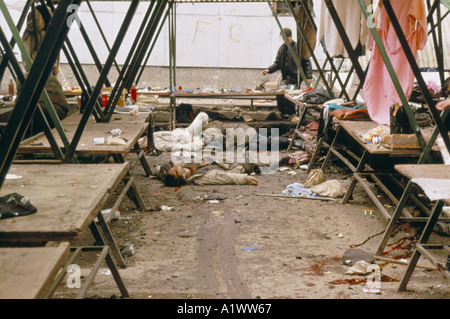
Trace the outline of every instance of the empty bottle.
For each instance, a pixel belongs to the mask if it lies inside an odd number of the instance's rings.
[[[135,85],[133,84],[131,87],[130,92],[131,98],[134,102],[135,104],[137,101],[137,90]]]
[[[9,89],[9,94],[10,96],[14,96],[14,84],[12,79],[10,80]]]

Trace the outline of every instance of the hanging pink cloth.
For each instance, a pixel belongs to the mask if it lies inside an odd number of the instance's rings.
[[[390,123],[390,116],[389,111],[390,105],[397,103],[402,104],[397,92],[376,44],[372,37],[370,45],[372,55],[366,79],[363,88],[364,97],[370,117],[375,123],[389,125]],[[414,75],[384,7],[380,0],[375,17],[375,24],[382,41],[403,91],[408,100],[412,92],[414,84]],[[427,39],[427,20],[424,0],[396,0],[390,2],[413,54],[415,58],[418,50],[422,50],[426,43]]]

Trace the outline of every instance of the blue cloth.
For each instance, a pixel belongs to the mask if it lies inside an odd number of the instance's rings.
[[[305,193],[306,197],[316,197],[317,195],[309,189],[304,186],[303,184],[299,183],[293,183],[289,185],[288,185],[284,191],[283,189],[282,193],[285,195],[294,196],[299,196]]]
[[[328,108],[331,112],[338,109],[354,109],[354,110],[358,109],[362,107],[362,105],[358,104],[357,105],[353,107],[348,107],[337,104],[331,103],[327,105]]]

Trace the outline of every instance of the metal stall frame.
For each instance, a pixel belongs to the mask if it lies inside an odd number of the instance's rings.
[[[51,21],[47,32],[44,38],[41,46],[37,53],[36,58],[24,83],[21,91],[17,97],[16,104],[4,133],[0,140],[0,147],[3,151],[0,154],[0,188],[3,184],[8,170],[18,149],[20,143],[23,138],[37,108],[37,103],[43,91],[46,82],[68,32],[68,28],[66,24],[68,16],[67,7],[72,4],[79,5],[81,1],[77,0],[70,1],[68,0],[62,0]],[[6,9],[4,1],[0,0],[0,5]]]
[[[417,164],[424,164],[432,159],[430,158],[432,146],[438,135],[440,133],[444,140],[448,150],[450,150],[448,133],[443,124],[449,110],[443,110],[440,115],[436,110],[434,102],[428,90],[409,46],[399,24],[389,0],[382,0],[382,4],[384,5],[395,31],[421,90],[425,98],[425,102],[429,108],[436,126],[432,134],[430,141],[425,142],[408,101],[401,87],[398,79],[392,66],[380,37],[375,27],[371,27],[370,30],[378,48],[406,112],[410,123],[421,147],[420,155]],[[397,222],[401,220],[408,222],[417,222],[429,224],[433,223],[437,220],[438,214],[434,211],[424,210],[429,216],[424,218],[414,217],[407,213],[405,218],[400,216],[406,212],[403,211],[410,196],[416,202],[418,200],[413,198],[411,194],[413,186],[410,180],[403,189],[403,192],[392,216],[389,216],[379,204],[378,206],[388,221],[388,225],[375,256],[381,255],[394,228]],[[367,149],[359,159],[354,156],[358,161],[358,166],[354,167],[333,149],[337,137],[342,128],[338,125],[337,132],[326,158],[326,163],[332,151],[354,171],[352,182],[343,201],[345,203],[348,199],[357,181],[364,184],[357,174],[362,173],[365,167],[368,154]],[[358,0],[360,7],[367,21],[369,15],[364,0]],[[432,17],[432,10],[427,18],[433,30],[431,32],[435,33]],[[424,233],[420,240],[421,245],[425,243],[429,234]],[[398,290],[404,290],[406,286],[407,280],[406,276]],[[432,7],[438,7],[440,0],[436,0]],[[377,201],[372,195],[371,197],[377,205]],[[386,193],[387,188],[380,186]],[[437,43],[436,36],[432,39]],[[363,186],[368,193],[367,187]],[[436,9],[439,16],[440,11]],[[439,56],[439,51],[435,53]],[[438,205],[443,205],[439,201]],[[324,0],[330,3],[330,0]],[[442,68],[439,72],[442,74]],[[439,39],[441,43],[443,39]],[[442,66],[438,59],[438,63]],[[348,155],[352,155],[350,151]],[[372,173],[368,170],[368,174]],[[386,194],[390,195],[390,191]]]
[[[394,11],[389,0],[382,0],[382,2],[401,44],[403,50],[413,71],[415,77],[417,81],[436,126],[429,141],[425,146],[417,164],[424,165],[429,159],[431,149],[439,133],[443,140],[448,151],[450,151],[450,140],[447,129],[443,123],[448,115],[448,110],[443,110],[440,115],[435,106],[435,103],[424,81],[419,68],[404,35]],[[431,212],[427,212],[428,216],[426,219],[415,218],[411,220],[415,221],[419,220],[426,223],[425,228],[422,233],[407,270],[399,286],[398,291],[405,291],[408,282],[419,258],[421,254],[429,255],[426,251],[425,247],[435,224],[438,220],[443,204],[443,200],[438,200]],[[413,181],[409,179],[398,204],[389,222],[376,252],[376,257],[382,254],[395,227],[401,218],[401,213],[411,195],[413,188]],[[438,42],[434,30],[434,24],[432,14],[435,9],[439,19],[441,18],[439,0],[435,0],[431,7],[428,0],[428,6],[430,10],[427,20],[432,26],[433,38],[434,43],[440,52],[436,52],[441,84],[443,84],[442,36],[441,38],[440,20],[437,25],[440,36],[440,45]],[[412,126],[413,124],[410,114],[408,113],[410,120]],[[438,249],[444,249],[445,246],[439,246]],[[418,127],[413,127],[417,133]],[[446,276],[448,279],[448,270]]]
[[[20,50],[25,63],[28,69],[31,69],[33,62],[31,58],[26,50],[18,31],[14,24],[6,6],[3,1],[0,4],[0,8],[6,20],[13,35],[14,41],[18,46]],[[55,127],[64,145],[67,147],[69,143],[62,127],[59,119],[55,111],[52,103],[45,88],[44,89],[41,97],[48,113],[51,121]],[[18,81],[22,86],[25,80],[25,76],[22,71],[12,51],[12,47],[7,42],[2,30],[2,40],[1,38],[2,45],[6,53],[7,57],[15,72]],[[51,132],[50,126],[39,105],[37,109],[37,120],[41,122],[47,137],[52,145],[56,157],[60,160],[63,158],[62,153],[58,148]],[[31,6],[31,11],[34,25],[36,25],[35,14],[35,7],[33,2]],[[21,16],[25,16],[24,12]],[[77,161],[74,157],[73,161]],[[28,5],[25,6],[27,9]]]
[[[285,0],[277,0],[273,1],[267,0],[255,0],[251,1],[239,0],[235,1],[229,0],[219,1],[221,0],[174,0],[173,3],[200,3],[223,2],[267,2],[274,18],[279,26],[281,35],[285,41],[287,39],[286,35],[276,13],[273,9],[272,4],[280,2],[287,5],[292,16],[296,22],[298,34],[301,39],[306,39],[302,26],[295,11],[299,9],[301,5],[306,13],[306,17],[312,24],[316,31],[317,27],[307,5],[306,0],[293,1]],[[170,11],[169,24],[169,46],[170,90],[169,96],[170,100],[170,130],[176,128],[176,95],[172,88],[176,88],[176,40],[174,31],[176,27],[176,11],[175,7]],[[351,100],[345,89],[347,81],[343,84],[338,74],[339,71],[332,62],[332,60],[325,48],[323,48],[327,58],[324,65],[320,66],[314,54],[314,48],[310,48],[308,41],[304,40],[320,75],[316,81],[315,88],[322,80],[327,91],[331,92],[333,85],[328,83],[322,71],[329,60],[330,62],[331,74],[335,74],[333,84],[336,79],[340,84],[342,89],[339,96],[345,95],[346,99]],[[298,70],[298,75],[302,80],[306,82],[306,76],[301,66],[299,55],[295,53],[291,47],[288,47],[290,53],[293,57]],[[296,9],[292,4],[292,2],[296,3]],[[356,91],[355,97],[358,93]]]

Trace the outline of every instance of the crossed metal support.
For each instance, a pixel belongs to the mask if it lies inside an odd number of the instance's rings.
[[[109,121],[120,96],[119,92],[131,86],[137,74],[146,54],[150,55],[151,51],[156,41],[155,34],[159,34],[168,12],[164,16],[164,11],[172,1],[159,1],[153,0],[150,5],[145,20],[136,38],[135,44],[128,57],[127,61],[120,72],[120,78],[115,87],[109,103],[103,111],[99,106],[98,97],[104,84],[110,85],[107,76],[113,64],[117,64],[115,59],[124,37],[130,25],[140,1],[135,0],[131,3],[115,42],[103,67],[96,62],[100,72],[100,76],[93,90],[90,85],[69,39],[65,36],[61,47],[67,58],[77,80],[88,98],[86,107],[72,141],[68,141],[57,117],[55,120],[55,112],[49,107],[52,117],[64,143],[64,149],[59,148],[52,134],[49,125],[45,125],[44,130],[56,157],[61,160],[67,162],[75,160],[75,151],[82,133],[91,114],[94,114],[97,121]],[[9,62],[8,66],[13,65],[19,75],[20,67],[15,60],[9,43],[3,38],[2,46],[8,45],[6,49],[5,58],[0,62],[4,63]],[[18,43],[21,50],[27,60],[26,53],[17,30],[9,23],[14,35],[12,42]],[[47,4],[56,16],[57,11],[51,0]],[[21,16],[26,17],[26,13],[33,2],[29,1]],[[91,44],[90,51],[95,60],[96,54]],[[10,18],[5,5],[4,15]],[[89,40],[85,31],[84,38],[88,44]],[[18,26],[24,22],[20,20]],[[30,59],[29,66],[33,63]]]
[[[67,150],[66,154],[66,158],[70,158],[75,152],[77,146],[79,142],[84,129],[93,110],[99,96],[102,88],[106,80],[107,75],[111,67],[127,31],[131,21],[135,13],[139,3],[139,0],[134,0],[130,2],[130,6],[122,24],[107,60],[104,65],[96,85],[92,93],[89,98],[87,103],[82,117],[75,133],[73,137],[72,141]]]
[[[100,24],[93,8],[89,0],[85,0],[85,2],[88,6],[93,18],[95,23],[104,42],[109,52],[111,51],[111,48],[105,36],[102,28]],[[117,71],[120,72],[120,69],[118,65],[117,61],[114,60],[114,64],[116,68]]]
[[[16,100],[16,105],[3,135],[0,139],[0,148],[3,152],[0,152],[0,187],[2,186],[14,157],[37,108],[38,108],[38,102],[53,66],[58,56],[60,50],[69,30],[66,24],[69,14],[67,11],[69,5],[79,5],[81,0],[61,0],[55,13],[49,24],[48,30],[38,51],[34,62],[32,65],[28,75],[24,80],[23,87]],[[4,1],[0,0],[0,5],[6,9]]]
[[[38,106],[35,115],[35,120],[40,123],[55,155],[56,159],[62,160],[63,155],[57,144],[52,132],[51,133],[50,125],[47,120],[40,106]],[[2,29],[0,27],[0,41],[5,49],[6,58],[9,60],[9,64],[16,73],[18,81],[22,86],[25,80],[25,77],[15,56],[11,48],[6,44],[7,40],[5,35]],[[50,113],[54,112],[54,110],[48,95],[44,89],[42,96]]]
[[[26,49],[19,34],[19,32],[15,26],[9,13],[5,5],[1,3],[1,10],[8,24],[13,35],[13,38],[19,47],[23,58],[28,68],[31,68],[33,62]],[[56,113],[51,100],[44,88],[42,95],[42,99],[51,121],[56,129],[64,145],[67,146],[69,143],[66,137],[58,116]],[[12,47],[5,41],[5,37],[3,35],[2,45],[7,53],[10,63],[14,69],[19,82],[23,84],[24,76],[16,59],[12,51]],[[61,152],[57,149],[55,140],[50,132],[50,127],[47,121],[47,119],[40,114],[38,114],[37,120],[42,123],[43,128],[55,152],[56,158],[62,159]],[[33,21],[36,30],[35,9],[34,4],[32,7]],[[38,113],[43,113],[39,106]],[[40,42],[36,41],[36,45]]]
[[[356,51],[353,47],[349,39],[346,31],[340,19],[332,0],[324,0],[327,8],[338,32],[342,41],[342,42],[352,64],[352,70],[354,70],[360,81],[358,88],[354,96],[354,100],[364,84],[365,80],[366,74],[358,60],[358,55],[357,57]],[[340,83],[341,87],[345,90],[345,84],[342,83],[338,74],[336,72],[336,76]],[[351,72],[349,72],[347,79],[344,83],[348,83],[349,77],[351,76]],[[329,59],[332,65],[331,59],[328,54],[327,57]]]
[[[355,69],[355,71],[361,83],[365,83],[365,73],[362,68],[358,60],[358,58],[353,47],[352,46],[344,27],[340,19],[332,1],[330,0],[325,0],[325,3],[328,9],[339,34],[343,42],[343,44]]]
[[[155,45],[159,33],[157,31],[159,23],[159,30],[161,29],[165,22],[171,9],[176,7],[172,5],[173,1],[161,1],[161,7],[156,11],[152,20],[152,24],[146,39],[145,42],[141,46],[138,58],[133,66],[132,71],[127,79],[125,88],[130,88],[137,75],[140,66],[145,67],[145,64],[143,64],[144,57],[147,52],[149,57]]]
[[[319,79],[321,78],[327,91],[331,96],[332,92],[332,85],[330,86],[327,82],[324,74],[314,53],[314,48],[312,48],[310,44],[304,31],[304,26],[300,21],[298,16],[295,12],[294,8],[289,0],[284,0],[296,22],[297,29],[307,48],[314,62],[319,73]],[[302,0],[302,13],[306,15],[306,18],[317,32],[317,27],[312,16],[307,4],[305,0]],[[302,46],[299,47],[302,48]],[[301,54],[298,55],[301,56]]]
[[[85,96],[90,96],[92,89],[88,79],[78,58],[75,50],[69,38],[67,38],[62,49],[75,76],[82,91]],[[86,31],[81,21],[78,21],[79,25],[80,31],[91,55],[99,72],[101,72],[102,66],[100,60],[97,55],[94,48],[91,43]],[[105,117],[102,112],[99,103],[95,103],[95,108],[92,114],[95,116],[96,121],[105,121]],[[55,8],[53,0],[48,0],[48,4],[52,12],[54,12]],[[109,87],[110,84],[108,79],[104,80]],[[40,0],[42,4],[45,5],[44,1]]]
[[[352,72],[355,67],[352,64],[352,69],[346,79],[345,83],[343,83],[339,75],[339,71],[343,63],[343,59],[337,69],[333,62],[334,60],[329,54],[322,42],[321,41],[326,57],[324,64],[320,66],[314,53],[314,49],[309,45],[308,41],[304,41],[309,51],[319,73],[319,76],[315,86],[316,88],[319,81],[322,80],[326,89],[330,94],[336,80],[338,81],[341,88],[340,96],[344,96],[347,100],[351,99],[346,90],[346,87],[351,76]],[[296,22],[298,31],[301,36],[301,38],[306,40],[306,35],[304,32],[303,27],[299,20],[298,16],[291,2],[287,0],[284,0]],[[317,30],[317,26],[308,7],[306,0],[301,0],[301,4],[303,8],[307,20],[313,27],[316,32]],[[336,25],[342,26],[340,19],[335,10],[334,6],[330,1],[329,8],[330,12]],[[335,77],[330,79],[329,84],[323,71],[328,62],[330,62],[330,69],[332,74],[335,74]],[[352,60],[353,64],[355,61],[359,66],[359,62],[349,41],[345,48],[349,50],[349,54],[356,57]],[[355,99],[363,83],[362,81],[352,99]],[[349,39],[344,35],[343,42]],[[356,68],[363,70],[360,66]]]
[[[436,59],[441,86],[442,87],[445,81],[444,74],[444,63],[442,41],[442,30],[441,25],[442,17],[440,4],[440,0],[435,0],[431,6],[430,1],[431,0],[427,0],[427,4],[429,13],[427,17],[427,22],[430,24],[431,28],[430,32],[432,36],[435,51]],[[434,11],[436,11],[437,19],[437,23],[435,24],[433,16]],[[437,28],[437,34],[435,33]]]
[[[27,1],[16,26],[17,30],[21,29],[26,19],[28,10],[29,10],[30,6],[31,6],[32,0],[27,0]],[[4,58],[1,62],[0,65],[0,80],[2,79],[7,68],[8,68],[12,71],[11,66],[8,64],[9,60]],[[15,39],[16,38],[12,37],[9,43],[10,47],[13,48],[15,44]],[[12,72],[11,71],[12,75],[16,80],[18,75],[13,73],[15,72]]]
[[[125,61],[121,71],[119,73],[117,81],[116,87],[114,87],[112,91],[109,99],[104,111],[106,115],[113,111],[116,104],[120,97],[120,95],[124,87],[123,82],[130,65],[135,50],[139,43],[140,38],[144,32],[145,26],[148,23],[150,15],[154,7],[155,3],[156,2],[152,2],[147,10],[143,20],[131,48],[133,48],[129,53]],[[120,87],[119,89],[118,84]]]
[[[157,40],[159,36],[164,25],[164,23],[161,23],[153,41],[153,42],[147,53],[147,55],[143,63],[142,63],[140,71],[139,71],[135,81],[135,82],[137,86],[140,81],[140,79],[142,75],[145,70],[145,68],[153,50],[156,43],[156,38]],[[164,19],[166,21],[169,11]]]
[[[293,50],[292,46],[288,45],[288,49],[290,53],[293,58],[299,72],[298,73],[302,80],[306,83],[307,83],[307,79],[305,74],[301,65],[301,60],[298,54]],[[279,27],[281,32],[281,34],[285,42],[288,43],[287,41],[287,37],[280,22],[276,13],[271,4],[271,0],[267,0],[268,4]],[[296,16],[295,12],[293,15]],[[307,42],[306,39],[305,42]]]
[[[115,87],[114,87],[109,100],[105,108],[106,119],[109,120],[113,114],[114,108],[120,98],[121,92],[125,89],[129,89],[133,83],[147,51],[151,41],[156,41],[154,36],[168,3],[168,1],[158,1],[156,4],[154,0],[150,5],[147,11],[142,24],[132,47],[134,49],[130,51],[123,68],[120,73]]]

